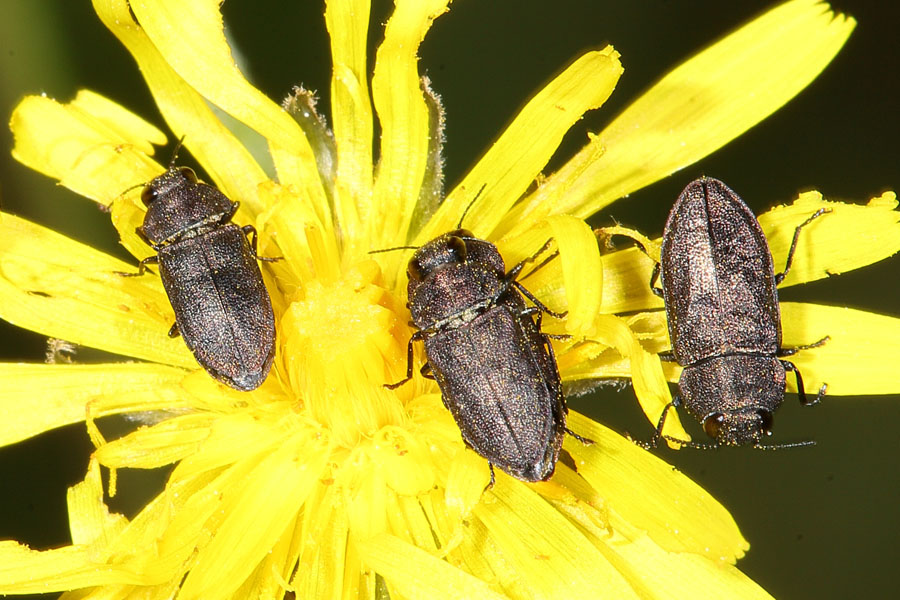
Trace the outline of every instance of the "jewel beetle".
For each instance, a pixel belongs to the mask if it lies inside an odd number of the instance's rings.
[[[749,444],[765,448],[806,445],[812,442],[766,446],[759,443],[771,433],[773,414],[784,400],[787,371],[795,373],[800,402],[805,405],[817,403],[825,392],[825,384],[812,402],[806,396],[800,371],[783,357],[823,344],[828,338],[797,348],[782,348],[781,318],[776,287],[789,272],[801,230],[828,211],[822,208],[796,227],[783,273],[775,274],[768,243],[755,216],[740,197],[719,180],[704,177],[689,183],[673,206],[664,229],[660,259],[651,278],[651,287],[664,301],[672,348],[671,355],[683,368],[679,383],[679,394],[669,406],[682,406],[703,425],[704,432],[716,441],[712,444],[688,443],[698,448]],[[650,445],[658,444],[669,407],[665,407]],[[659,277],[661,290],[653,286]]]
[[[494,481],[494,465],[518,479],[531,482],[546,480],[553,475],[565,432],[587,443],[591,442],[566,429],[567,411],[550,336],[541,331],[541,318],[544,313],[560,318],[564,316],[547,308],[516,280],[522,269],[549,248],[550,242],[507,272],[503,260],[495,245],[461,228],[435,238],[416,250],[408,264],[408,305],[416,330],[409,340],[406,379],[385,386],[394,389],[410,380],[413,372],[413,343],[423,341],[427,361],[420,373],[437,381],[444,405],[451,411],[466,444],[489,461],[492,485]],[[534,306],[527,306],[523,298],[529,299]]]
[[[252,225],[240,226],[230,222],[240,203],[231,200],[215,187],[198,181],[195,172],[188,167],[174,167],[174,156],[167,171],[143,186],[141,198],[147,209],[142,225],[136,229],[138,235],[158,253],[142,260],[137,273],[124,273],[127,277],[145,274],[147,264],[158,264],[162,282],[175,314],[175,323],[169,331],[170,338],[180,334],[200,365],[214,378],[237,390],[250,391],[260,386],[269,373],[275,352],[275,330],[273,308],[256,259],[274,261],[256,255],[256,232]]]

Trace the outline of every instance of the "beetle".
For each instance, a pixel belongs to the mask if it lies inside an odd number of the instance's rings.
[[[780,311],[776,287],[789,272],[801,230],[829,210],[820,209],[796,227],[783,272],[775,275],[772,256],[763,232],[755,216],[740,197],[719,180],[703,177],[688,184],[673,206],[664,229],[660,259],[651,277],[650,288],[664,299],[672,351],[662,358],[675,359],[683,368],[679,383],[680,393],[663,412],[650,445],[657,446],[661,433],[669,406],[683,406],[715,441],[714,445],[672,440],[696,447],[751,444],[763,448],[805,445],[813,442],[764,446],[759,442],[771,433],[774,411],[783,403],[787,371],[795,373],[800,402],[804,405],[817,404],[828,386],[823,385],[813,402],[807,399],[800,372],[794,364],[782,358],[802,350],[822,345],[828,338],[797,348],[783,348]],[[662,290],[653,286],[659,277]]]
[[[566,315],[549,310],[516,280],[521,270],[549,247],[550,240],[535,253],[506,271],[504,262],[495,245],[460,228],[433,239],[416,250],[408,264],[408,304],[415,330],[408,343],[406,379],[385,386],[393,390],[411,379],[413,371],[413,343],[423,341],[427,361],[420,373],[437,381],[445,407],[451,412],[467,445],[489,461],[492,486],[495,480],[494,465],[516,478],[531,482],[546,480],[552,476],[566,432],[585,443],[592,443],[566,428],[567,411],[550,336],[540,331],[543,312],[560,319]],[[523,296],[534,304],[527,307]]]
[[[200,182],[192,168],[174,166],[175,156],[166,171],[143,186],[141,199],[147,209],[143,222],[135,231],[158,254],[141,260],[138,273],[121,273],[126,276],[138,276],[146,273],[148,264],[158,264],[162,283],[175,314],[175,323],[169,331],[169,337],[181,335],[200,365],[214,378],[237,390],[250,391],[260,386],[269,373],[275,352],[275,326],[271,300],[264,284],[257,260],[278,260],[259,257],[256,252],[257,234],[252,224],[241,227],[230,222],[239,205],[213,186]]]

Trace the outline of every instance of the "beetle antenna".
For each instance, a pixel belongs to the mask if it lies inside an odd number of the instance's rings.
[[[471,208],[486,188],[486,184],[482,184],[478,191],[470,202],[467,206],[462,215],[457,225],[456,229],[462,229],[462,223]]]
[[[765,450],[775,450],[802,447],[812,446],[816,445],[816,442],[812,440],[806,440],[806,441],[777,444],[768,445],[762,444],[757,444],[753,445],[754,449]]]
[[[700,450],[714,450],[722,447],[722,445],[718,443],[712,443],[698,442],[690,440],[683,440],[667,435],[661,435],[660,438],[671,442],[677,443],[683,446]]]
[[[183,146],[184,141],[187,134],[181,136],[176,145],[173,151],[172,157],[167,168],[172,169],[174,166],[175,162],[177,159],[178,153]]]
[[[418,246],[398,246],[384,249],[372,250],[367,253],[370,254],[383,253],[398,250],[402,250],[411,249],[415,250],[421,248]]]
[[[132,190],[137,188],[144,187],[148,184],[146,183],[140,183],[142,184],[137,184],[129,187],[121,192],[118,197],[122,197],[123,196]]]

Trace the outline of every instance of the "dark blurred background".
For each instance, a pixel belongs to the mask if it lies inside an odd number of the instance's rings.
[[[715,452],[658,450],[661,455],[703,485],[730,509],[752,547],[739,566],[777,598],[896,597],[897,538],[900,533],[900,480],[897,476],[899,397],[831,397],[814,409],[801,409],[792,395],[778,413],[776,433],[781,440],[816,439],[817,447],[776,452],[732,448]],[[621,54],[625,72],[609,102],[572,129],[555,162],[569,156],[585,142],[585,130],[599,130],[633,98],[674,65],[775,3],[767,1],[567,0],[493,0],[489,2],[455,2],[449,15],[438,18],[421,49],[421,65],[442,97],[447,114],[446,172],[449,189],[457,182],[533,93],[581,52],[611,42]],[[895,32],[900,19],[898,3],[842,0],[831,4],[860,22],[843,51],[814,83],[779,112],[712,156],[616,204],[593,219],[596,226],[618,221],[659,236],[670,206],[688,180],[705,173],[726,180],[758,212],[793,199],[798,191],[817,188],[830,198],[863,202],[883,191],[900,187],[897,142],[900,132],[896,97],[900,87],[900,49]],[[88,0],[1,0],[0,13],[0,114],[7,118],[22,95],[43,93],[66,102],[81,88],[94,89],[166,129],[131,58],[93,14]],[[329,52],[321,1],[229,0],[222,6],[239,62],[250,80],[277,102],[297,83],[318,91],[326,108],[329,100]],[[41,549],[68,542],[65,514],[65,488],[82,478],[90,447],[83,425],[64,428],[0,451],[0,539],[16,538]],[[0,129],[0,202],[5,210],[39,222],[126,258],[107,214],[11,159],[11,133]],[[783,291],[782,299],[816,301],[898,315],[900,261],[893,259],[851,273]],[[650,433],[629,387],[620,393],[608,388],[571,406],[620,431]],[[47,341],[40,336],[0,322],[2,360],[43,361]],[[131,516],[140,508],[140,499],[124,497],[113,507]],[[389,4],[378,1],[372,23],[383,23],[389,14]],[[127,490],[129,474],[122,472],[119,490]],[[159,151],[165,161],[171,149]]]

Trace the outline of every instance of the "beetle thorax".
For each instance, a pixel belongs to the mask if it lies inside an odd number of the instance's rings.
[[[722,445],[756,444],[768,433],[768,428],[771,424],[771,415],[783,401],[785,386],[785,371],[777,358],[757,355],[734,354],[710,359],[684,368],[679,384],[683,404],[688,411],[704,425],[704,429]]]
[[[153,201],[149,203],[141,230],[153,246],[162,246],[186,237],[191,237],[229,221],[238,206],[215,188],[203,183],[193,182],[183,177],[178,170],[172,169],[151,181],[148,187],[155,193]]]

